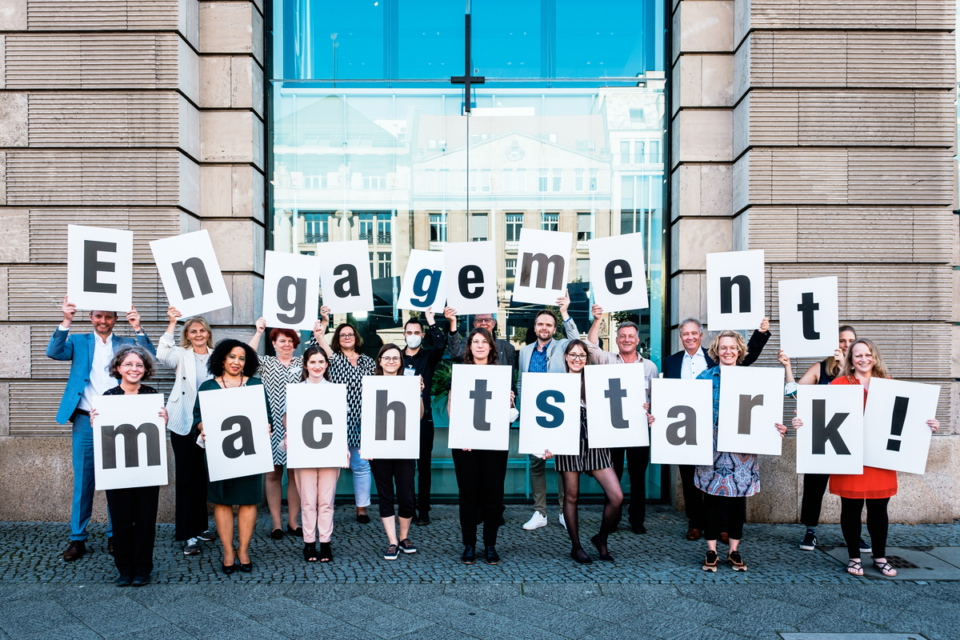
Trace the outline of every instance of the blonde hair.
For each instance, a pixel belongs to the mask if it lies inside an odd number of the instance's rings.
[[[832,378],[836,378],[840,375],[842,367],[842,363],[837,363],[836,359],[832,357],[828,357],[826,360],[826,369],[825,371],[826,375]],[[853,333],[856,341],[857,335],[855,329],[849,325],[843,325],[839,327],[839,334],[846,332]]]
[[[866,338],[858,338],[849,348],[842,367],[841,375],[846,376],[855,376],[855,370],[853,364],[853,350],[856,345],[862,344],[868,347],[873,358],[872,376],[880,378],[889,378],[891,377],[884,363],[876,344],[871,340]]]
[[[207,342],[207,347],[212,350],[214,348],[214,344],[212,336],[212,329],[206,320],[201,316],[196,316],[187,319],[184,323],[181,336],[180,346],[183,348],[189,348],[193,346],[187,335],[189,329],[194,323],[199,323],[205,328],[208,333]]]
[[[718,354],[719,343],[722,338],[735,338],[739,352],[736,364],[740,364],[745,358],[747,354],[747,345],[742,335],[736,331],[728,330],[723,330],[714,339],[709,347],[708,354],[713,360],[719,364],[720,360]]]

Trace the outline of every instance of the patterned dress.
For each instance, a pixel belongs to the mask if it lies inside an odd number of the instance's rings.
[[[557,472],[587,472],[612,467],[612,459],[609,449],[590,449],[587,434],[587,416],[586,407],[581,403],[580,438],[580,455],[557,455],[555,459],[555,467]]]
[[[347,385],[347,392],[348,414],[347,418],[348,430],[348,446],[355,447],[360,447],[361,409],[361,400],[362,378],[374,374],[376,365],[374,360],[368,356],[361,354],[358,358],[357,365],[353,366],[345,355],[341,353],[332,353],[330,359],[330,376],[333,383]]]
[[[716,366],[702,372],[697,378],[711,380],[713,384],[713,432],[714,462],[712,466],[697,466],[695,472],[695,486],[709,495],[732,497],[749,497],[759,492],[760,488],[759,466],[757,455],[722,452],[717,451],[718,417],[720,390],[720,367]]]
[[[289,366],[284,366],[275,356],[261,356],[259,369],[255,375],[262,381],[266,391],[271,411],[272,418],[271,422],[272,430],[271,442],[274,465],[286,465],[286,452],[284,445],[285,430],[283,426],[283,417],[285,413],[286,401],[286,385],[300,382],[302,367],[302,358],[298,356],[293,358]]]

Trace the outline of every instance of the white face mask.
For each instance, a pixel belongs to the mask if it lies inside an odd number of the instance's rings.
[[[422,340],[422,337],[418,335],[410,335],[405,337],[406,344],[409,348],[414,349],[418,348],[421,344]]]

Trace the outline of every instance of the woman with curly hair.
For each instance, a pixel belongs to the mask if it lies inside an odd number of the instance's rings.
[[[119,573],[116,584],[121,587],[130,586],[142,586],[148,583],[153,569],[153,554],[159,493],[159,486],[138,487],[107,490],[106,495],[113,526],[114,560]],[[140,345],[124,345],[117,350],[110,363],[108,371],[110,376],[120,381],[118,385],[105,392],[103,396],[157,394],[157,389],[140,383],[151,378],[155,370],[153,357]],[[161,407],[159,416],[163,422],[160,433],[167,422],[167,410]],[[96,424],[97,411],[93,407],[90,412],[91,422]]]
[[[249,476],[208,482],[207,501],[214,504],[214,516],[218,533],[223,549],[222,569],[225,574],[231,574],[238,569],[244,572],[252,571],[252,563],[249,556],[249,547],[256,521],[258,505],[263,501],[263,473]],[[193,435],[204,437],[203,422],[199,394],[205,391],[251,386],[262,386],[260,379],[253,377],[259,366],[258,355],[249,345],[234,339],[224,339],[217,344],[208,361],[208,370],[214,377],[200,385],[194,409]],[[234,517],[232,508],[238,505],[237,520],[239,536],[239,548],[235,551],[233,547]],[[270,406],[265,392],[264,400],[269,422],[272,417]]]

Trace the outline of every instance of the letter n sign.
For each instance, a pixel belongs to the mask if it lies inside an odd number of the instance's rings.
[[[93,427],[94,470],[96,490],[102,490],[167,485],[167,448],[164,423],[159,413],[163,405],[163,394],[104,396],[94,397],[94,407],[97,412]]]
[[[196,232],[160,239],[149,243],[170,305],[176,307],[181,313],[183,319],[230,306],[231,302],[208,231],[204,229]]]
[[[707,273],[707,323],[710,331],[728,330],[752,330],[758,328],[765,314],[765,293],[764,252],[760,250],[708,254],[706,255]]]

